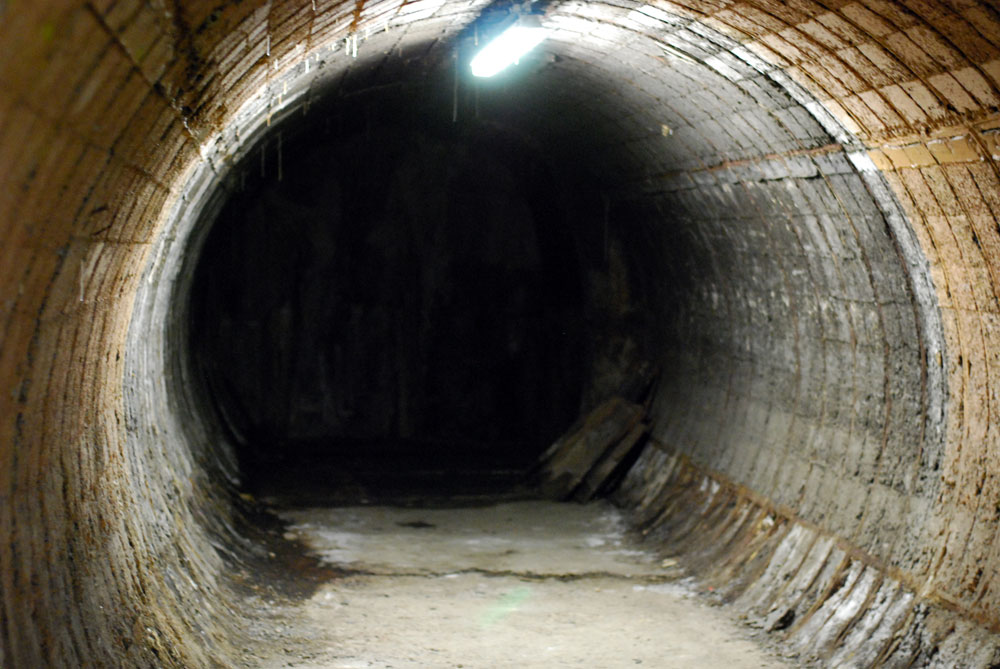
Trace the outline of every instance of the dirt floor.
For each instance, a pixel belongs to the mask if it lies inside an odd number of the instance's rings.
[[[291,524],[287,535],[305,543],[322,561],[343,575],[321,584],[309,598],[297,603],[259,602],[266,613],[254,635],[263,641],[247,655],[259,668],[377,668],[636,667],[783,667],[788,665],[750,640],[750,631],[707,602],[692,579],[685,578],[672,561],[630,545],[621,513],[604,502],[582,505],[523,501],[467,508],[404,508],[380,506],[300,509],[281,514]]]

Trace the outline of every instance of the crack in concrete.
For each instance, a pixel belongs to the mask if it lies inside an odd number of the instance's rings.
[[[466,575],[477,575],[493,578],[509,577],[533,581],[548,581],[571,582],[587,580],[605,579],[629,582],[640,584],[660,584],[681,581],[677,574],[625,574],[606,571],[595,571],[575,573],[547,573],[525,572],[513,570],[494,570],[479,568],[468,568],[457,570],[440,572],[436,571],[392,571],[382,572],[370,569],[338,569],[339,573],[346,577],[429,578],[442,578]]]

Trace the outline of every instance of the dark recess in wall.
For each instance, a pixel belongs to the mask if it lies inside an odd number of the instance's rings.
[[[190,351],[220,417],[232,430],[250,486],[288,471],[334,467],[449,470],[517,469],[527,466],[578,414],[592,352],[587,337],[585,268],[594,252],[581,248],[581,233],[603,219],[600,194],[566,168],[557,170],[530,141],[502,125],[468,117],[454,124],[413,103],[412,93],[388,90],[347,111],[336,106],[275,128],[239,169],[237,188],[218,214],[198,262],[191,295]]]

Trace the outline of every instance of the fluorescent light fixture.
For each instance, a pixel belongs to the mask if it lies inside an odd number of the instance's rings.
[[[479,77],[491,77],[510,65],[518,62],[520,58],[526,54],[545,39],[548,31],[541,26],[540,22],[536,16],[530,15],[521,18],[483,48],[471,61],[472,75]]]

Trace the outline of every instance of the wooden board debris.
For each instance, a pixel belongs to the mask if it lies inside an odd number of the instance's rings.
[[[584,499],[590,499],[607,477],[615,471],[618,462],[625,458],[646,431],[645,427],[637,432],[644,415],[643,407],[616,396],[604,402],[553,444],[542,457],[536,470],[539,485],[543,496],[554,499],[569,499],[586,480],[585,487],[581,494]],[[627,447],[622,444],[631,442]]]
[[[598,462],[591,468],[574,492],[573,497],[577,502],[588,502],[601,492],[605,485],[619,471],[619,466],[644,438],[648,434],[650,426],[645,422],[639,422],[615,445],[608,449]]]

